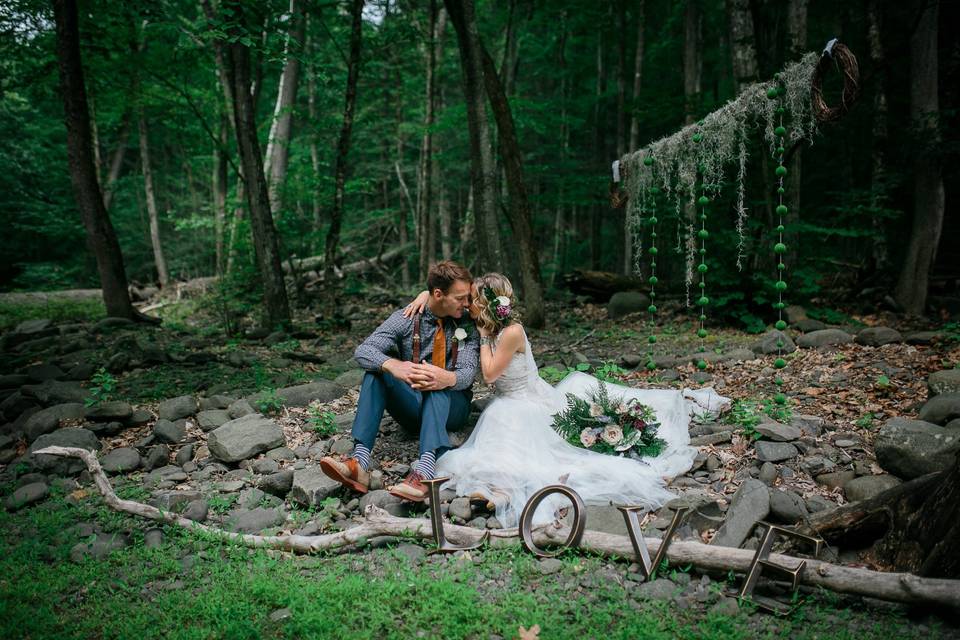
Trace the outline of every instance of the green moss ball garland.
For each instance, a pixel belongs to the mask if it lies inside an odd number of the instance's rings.
[[[783,318],[783,312],[785,305],[783,297],[788,287],[785,277],[786,264],[782,261],[787,248],[783,240],[784,226],[784,217],[788,212],[788,207],[783,203],[785,190],[784,185],[785,178],[788,174],[788,170],[784,165],[786,128],[783,123],[784,107],[779,103],[779,99],[783,92],[779,87],[771,87],[767,93],[767,98],[777,101],[775,112],[778,117],[778,125],[774,131],[777,141],[776,155],[777,165],[775,172],[777,184],[778,203],[775,210],[778,217],[778,225],[776,229],[778,237],[773,249],[776,262],[777,276],[774,286],[777,296],[777,301],[774,306],[778,313],[778,318],[774,326],[777,330],[784,331],[787,327],[787,323]],[[786,395],[782,391],[783,379],[780,374],[787,364],[782,351],[784,345],[782,339],[777,340],[777,356],[774,362],[774,367],[777,372],[775,381],[778,390],[774,398],[776,404],[785,405],[787,401]]]
[[[650,333],[647,340],[648,344],[646,368],[651,371],[656,369],[653,346],[658,340],[655,332],[657,307],[656,306],[657,265],[656,258],[658,251],[656,246],[657,238],[656,232],[658,220],[657,215],[657,197],[659,193],[659,188],[653,186],[648,189],[647,208],[649,216],[646,221],[650,230],[650,239],[651,243],[648,252],[650,256],[650,274],[648,282],[650,286],[650,304],[648,308],[650,327]],[[653,157],[647,156],[644,160],[644,164],[649,167],[653,165]]]
[[[698,170],[700,174],[701,194],[697,200],[699,208],[699,218],[701,227],[697,234],[700,244],[699,254],[700,262],[697,269],[700,279],[699,283],[700,295],[697,301],[700,311],[696,334],[700,342],[699,353],[705,352],[705,339],[708,333],[705,327],[706,313],[706,307],[709,303],[709,299],[706,293],[706,276],[708,269],[706,262],[706,242],[709,237],[709,233],[706,228],[707,210],[710,200],[705,193],[706,189],[703,183],[703,170],[701,166]],[[698,360],[696,366],[701,372],[707,368],[707,363],[702,356]],[[702,133],[697,132],[692,137],[693,142],[699,144],[703,139]]]

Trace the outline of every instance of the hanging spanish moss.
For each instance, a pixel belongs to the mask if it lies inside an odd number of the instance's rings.
[[[621,158],[620,166],[624,176],[624,188],[628,196],[635,200],[642,200],[652,186],[657,186],[673,205],[679,216],[686,198],[693,205],[696,197],[698,181],[718,187],[724,183],[729,167],[736,167],[736,194],[737,230],[739,238],[738,267],[741,263],[743,238],[747,212],[745,204],[745,187],[747,155],[747,138],[750,131],[760,127],[772,154],[788,140],[792,143],[811,139],[816,129],[816,120],[811,101],[811,84],[819,59],[817,54],[809,53],[798,62],[788,65],[775,81],[751,85],[736,98],[696,123]],[[784,114],[789,115],[792,125],[788,136],[776,135]],[[778,89],[778,102],[767,99],[769,89]],[[644,160],[656,157],[656,165],[646,165]],[[630,225],[639,224],[630,216]],[[641,170],[643,166],[651,167],[650,171]],[[784,113],[776,113],[781,107]]]

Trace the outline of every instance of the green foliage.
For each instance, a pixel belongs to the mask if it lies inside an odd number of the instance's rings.
[[[260,392],[259,396],[254,401],[255,408],[262,414],[269,415],[278,414],[283,408],[283,401],[275,388],[269,388]]]
[[[765,398],[761,400],[753,399],[739,399],[734,401],[729,412],[725,415],[725,422],[741,428],[746,436],[753,440],[757,440],[762,436],[754,428],[763,422],[765,416],[782,423],[788,423],[792,417],[792,411],[788,405],[780,405],[770,398]]]
[[[337,433],[336,416],[334,412],[327,410],[323,410],[316,405],[312,405],[309,410],[308,420],[311,428],[318,437],[325,438],[329,437]]]
[[[539,375],[545,380],[553,386],[562,380],[571,373],[576,372],[586,372],[590,370],[590,365],[587,363],[580,363],[575,367],[568,367],[565,369],[559,369],[552,366],[544,367],[539,370]]]
[[[117,379],[102,367],[91,377],[91,384],[89,388],[90,395],[85,401],[86,407],[93,407],[105,402],[112,400],[117,386]]]
[[[24,321],[44,318],[49,319],[55,323],[68,322],[86,322],[98,320],[104,317],[105,309],[101,299],[74,299],[52,295],[36,302],[29,300],[14,302],[0,302],[0,331],[9,331]]]
[[[553,427],[559,435],[572,445],[607,454],[618,454],[629,452],[641,457],[656,457],[667,443],[656,435],[659,426],[653,409],[632,399],[626,402],[622,397],[611,398],[605,384],[598,384],[595,390],[588,394],[589,400],[567,393],[567,407],[554,415]]]
[[[593,371],[593,375],[600,380],[606,382],[621,382],[623,377],[629,372],[614,363],[604,361],[601,366]]]
[[[225,514],[231,510],[238,499],[238,494],[217,494],[212,496],[208,500],[208,507],[210,511],[219,515]]]
[[[875,417],[872,412],[868,412],[862,416],[853,423],[858,427],[864,429],[872,429],[874,426]]]

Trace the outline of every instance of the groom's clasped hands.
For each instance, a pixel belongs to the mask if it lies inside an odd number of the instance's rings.
[[[419,364],[407,361],[392,360],[384,364],[384,370],[388,371],[393,377],[409,385],[417,391],[432,391],[444,389],[452,386],[457,382],[455,373],[423,361]]]

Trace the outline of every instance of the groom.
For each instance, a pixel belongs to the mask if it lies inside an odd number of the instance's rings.
[[[404,319],[402,310],[396,311],[355,350],[354,358],[366,372],[363,379],[352,434],[355,443],[352,455],[345,457],[326,456],[319,462],[326,475],[359,492],[365,493],[369,490],[371,456],[384,410],[406,429],[419,431],[419,457],[405,480],[390,489],[390,494],[421,503],[429,492],[421,480],[433,479],[436,459],[451,447],[447,429],[456,429],[467,421],[472,394],[471,387],[478,367],[479,339],[468,313],[471,297],[472,276],[466,268],[451,261],[444,261],[431,266],[426,283],[431,297],[423,314]]]

